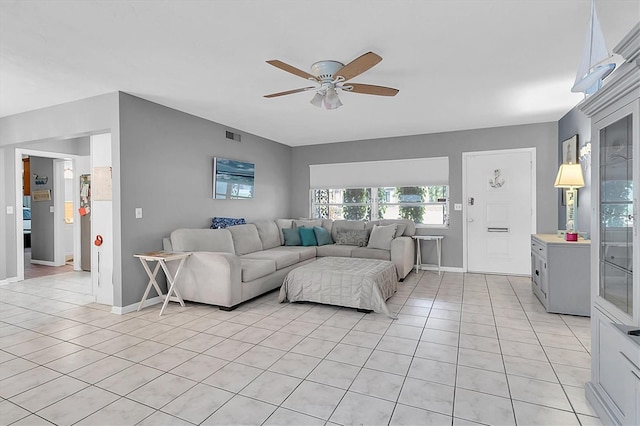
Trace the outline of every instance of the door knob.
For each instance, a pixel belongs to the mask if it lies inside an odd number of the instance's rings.
[[[469,219],[468,217],[467,222],[472,223],[470,222],[474,222],[474,219],[470,218]]]

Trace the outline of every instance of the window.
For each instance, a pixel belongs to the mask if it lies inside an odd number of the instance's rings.
[[[361,220],[398,219],[411,219],[417,224],[436,226],[448,226],[448,185],[434,186],[375,187],[365,188],[329,189],[316,189],[311,191],[311,216],[316,218]]]

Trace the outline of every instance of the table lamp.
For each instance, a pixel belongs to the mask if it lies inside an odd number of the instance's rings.
[[[554,186],[557,188],[566,188],[566,226],[565,241],[577,241],[578,239],[576,206],[577,188],[585,187],[581,164],[567,163],[569,164],[561,164],[558,172]]]

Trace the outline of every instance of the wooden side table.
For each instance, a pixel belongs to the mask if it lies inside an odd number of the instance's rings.
[[[422,263],[421,252],[421,240],[430,241],[436,241],[436,246],[438,262],[437,267],[439,276],[441,272],[441,242],[445,236],[431,235],[414,235],[413,237],[416,241],[417,248],[416,251],[416,262],[415,267],[416,273],[421,269],[426,269]]]
[[[139,258],[149,278],[149,281],[142,299],[139,304],[137,311],[140,311],[152,287],[154,287],[160,297],[165,300],[158,316],[162,315],[169,301],[179,302],[183,308],[185,306],[184,302],[176,286],[176,284],[183,266],[186,260],[191,254],[190,252],[177,253],[160,251],[155,251],[133,255]],[[157,273],[161,267],[164,272],[168,282],[168,291],[166,295],[163,294],[156,280]],[[180,262],[177,268],[174,276],[170,273],[165,262],[178,261]],[[152,272],[149,266],[148,262],[158,262]]]

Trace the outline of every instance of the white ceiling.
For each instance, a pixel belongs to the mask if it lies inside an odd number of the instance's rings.
[[[586,33],[590,7],[589,0],[419,0],[231,1],[48,1],[0,1],[0,117],[119,90],[291,146],[552,121],[558,120],[583,98],[570,93]],[[308,82],[264,63],[275,58],[307,71],[313,62],[329,58],[345,63],[368,51],[374,51],[385,59],[352,82],[391,86],[401,90],[395,98],[341,92],[343,107],[330,112],[310,105],[311,91],[268,100],[265,94],[308,86]],[[597,0],[596,5],[609,50],[640,20],[640,0]]]

